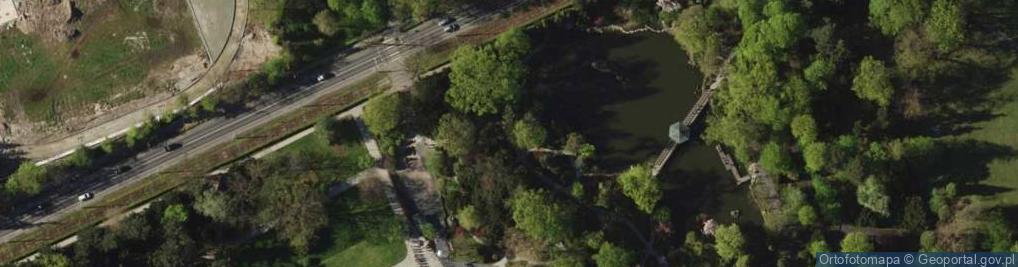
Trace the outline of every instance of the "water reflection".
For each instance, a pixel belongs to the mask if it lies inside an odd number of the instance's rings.
[[[535,41],[547,44],[537,51],[535,70],[541,81],[534,90],[544,99],[554,99],[553,104],[545,104],[544,108],[554,121],[567,122],[580,129],[598,148],[599,165],[614,173],[632,164],[652,161],[667,142],[668,125],[682,119],[698,98],[703,77],[695,67],[687,63],[689,59],[670,35],[655,34],[620,35],[616,34],[597,35],[565,30],[545,30],[534,34]],[[747,185],[736,187],[730,173],[725,171],[714,149],[698,140],[683,144],[661,175],[666,190],[664,203],[670,206],[677,218],[690,218],[704,212],[722,223],[732,222],[731,210],[740,210],[740,221],[760,223],[762,219],[749,198]]]

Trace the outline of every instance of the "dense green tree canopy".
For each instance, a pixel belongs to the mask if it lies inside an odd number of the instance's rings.
[[[395,154],[395,147],[401,142],[405,135],[404,123],[405,110],[407,102],[404,94],[396,93],[377,97],[369,101],[364,107],[363,118],[365,124],[370,132],[378,139],[380,148],[383,153],[390,155]]]
[[[652,213],[663,193],[660,187],[660,183],[657,178],[653,176],[651,167],[645,164],[634,165],[618,176],[618,180],[624,194],[635,202],[637,207],[648,214]]]
[[[791,156],[788,151],[776,142],[771,142],[764,146],[760,156],[760,166],[765,170],[773,174],[778,174],[789,175],[795,173],[795,168]]]
[[[183,223],[187,221],[188,217],[189,217],[188,212],[182,204],[173,204],[167,207],[166,207],[162,215],[162,222],[165,224]]]
[[[789,48],[802,37],[806,28],[802,17],[797,13],[782,13],[750,26],[745,33],[739,44],[738,51],[740,56],[744,56],[748,60],[757,62],[761,62],[776,55],[784,54],[779,52]]]
[[[194,262],[198,259],[198,245],[193,238],[188,235],[180,225],[169,225],[166,229],[163,242],[152,254],[149,258],[149,265],[157,267],[179,267],[192,266]]]
[[[815,142],[805,146],[803,149],[803,156],[806,170],[814,173],[819,172],[824,169],[827,164],[828,159],[827,156],[827,144],[823,142]]]
[[[34,260],[30,262],[35,263],[42,267],[70,267],[71,263],[69,259],[65,256],[61,254],[53,252],[38,254],[40,255]]]
[[[530,52],[531,48],[530,40],[524,31],[519,28],[513,28],[505,32],[504,32],[497,37],[494,42],[494,47],[497,48],[499,55],[504,62],[510,62],[517,61],[521,59]]]
[[[338,19],[332,11],[328,10],[321,10],[316,14],[312,20],[313,24],[317,27],[318,31],[325,35],[330,36],[335,34],[340,31],[340,27]]]
[[[700,5],[694,5],[683,10],[679,16],[673,35],[689,56],[699,67],[702,72],[707,74],[712,73],[719,67],[722,47],[721,39],[714,31],[706,14],[706,9]]]
[[[818,216],[814,208],[808,205],[804,205],[798,210],[797,214],[797,218],[800,224],[804,226],[809,226],[817,224],[818,220]]]
[[[477,130],[473,123],[466,117],[453,113],[447,113],[440,118],[436,131],[436,140],[439,145],[452,156],[461,157],[473,150],[477,139],[476,134]]]
[[[792,135],[796,138],[800,145],[805,145],[813,143],[817,140],[818,133],[816,122],[810,114],[802,114],[795,117],[790,124]]]
[[[66,161],[68,165],[77,168],[90,168],[93,163],[93,157],[95,157],[94,153],[92,149],[85,146],[79,146],[72,154],[67,157]]]
[[[405,18],[407,17],[412,18],[416,21],[424,21],[431,15],[446,9],[447,4],[444,4],[445,1],[435,0],[393,0],[389,1],[392,6],[392,11],[393,15],[399,18]]]
[[[737,14],[743,28],[746,29],[760,20],[763,19],[762,8],[763,4],[761,0],[736,0]]]
[[[937,59],[935,54],[936,50],[935,44],[928,41],[929,35],[924,36],[922,32],[918,30],[906,30],[896,39],[894,56],[895,68],[907,77],[912,79],[921,80],[929,80],[943,72],[946,68],[947,64]]]
[[[831,250],[829,246],[826,241],[822,239],[818,239],[810,243],[808,249],[811,255],[815,257],[817,253],[826,252],[831,252]]]
[[[290,175],[275,175],[270,177],[259,193],[261,210],[258,215],[259,220],[265,224],[275,224],[280,237],[286,239],[294,250],[301,254],[308,252],[310,246],[316,237],[315,233],[327,223],[324,204],[325,195],[317,189],[314,174],[306,173],[300,176]]]
[[[929,208],[942,220],[948,218],[950,215],[950,205],[952,205],[957,195],[956,183],[950,183],[942,187],[933,189],[931,195],[929,202]]]
[[[852,89],[859,98],[871,101],[883,107],[888,106],[894,93],[894,87],[892,83],[889,70],[885,67],[883,62],[870,56],[865,56],[860,63],[858,71],[853,81]]]
[[[475,229],[480,226],[481,219],[480,219],[476,209],[473,205],[469,205],[459,210],[456,217],[459,223],[459,225],[466,229],[470,230]]]
[[[865,182],[857,187],[857,200],[860,205],[870,210],[885,216],[890,215],[889,204],[890,206],[890,198],[887,194],[887,191],[882,183],[871,175]]]
[[[609,242],[602,242],[597,253],[593,257],[597,266],[602,267],[625,267],[632,266],[635,260],[635,255],[626,249],[615,245]]]
[[[873,251],[873,246],[870,241],[868,237],[864,233],[858,232],[847,233],[841,242],[841,252],[869,252]]]
[[[35,194],[40,192],[44,184],[49,180],[50,176],[48,169],[43,166],[37,166],[33,163],[27,161],[21,164],[20,164],[16,172],[9,176],[5,184],[5,188],[10,192],[16,193]]]
[[[907,27],[921,22],[925,16],[927,7],[926,0],[871,0],[868,7],[870,23],[886,35],[892,36],[900,32]]]
[[[402,107],[405,103],[404,98],[397,94],[388,94],[377,97],[371,100],[365,105],[363,118],[365,124],[372,133],[376,135],[387,135],[397,130],[402,123],[403,111]]]
[[[924,231],[920,236],[920,247],[919,252],[938,252],[942,251],[937,247],[937,242],[936,233],[933,231]]]
[[[814,192],[814,199],[816,200],[819,210],[818,210],[824,219],[831,222],[839,222],[841,215],[841,201],[838,195],[838,190],[823,178],[817,177],[811,180],[811,182]]]
[[[367,29],[381,27],[388,21],[388,11],[384,0],[328,0],[327,4],[330,9],[339,13],[343,21],[351,27]]]
[[[817,56],[804,71],[804,78],[813,86],[819,89],[826,89],[828,80],[835,74],[836,66],[832,60],[824,56]]]
[[[522,149],[530,149],[539,147],[544,145],[547,135],[545,128],[541,124],[533,115],[528,114],[521,119],[515,122],[512,129],[513,141],[516,146]]]
[[[196,200],[194,204],[194,208],[197,212],[218,222],[227,222],[232,216],[230,201],[226,195],[210,190],[201,193]]]
[[[936,44],[938,51],[946,52],[954,49],[964,42],[965,38],[965,20],[961,1],[957,0],[935,0],[932,5],[929,18],[925,22],[925,31],[930,40]]]
[[[718,255],[724,262],[730,262],[745,254],[746,245],[746,241],[741,231],[740,227],[736,224],[719,226],[715,231],[715,247]]]
[[[529,41],[524,33],[516,31],[510,31],[498,37],[494,45],[488,45],[479,47],[471,46],[465,46],[458,49],[453,53],[450,72],[451,88],[447,91],[445,99],[450,106],[462,112],[483,116],[497,113],[513,106],[519,101],[527,70],[521,58],[529,48]]]
[[[538,190],[518,190],[513,196],[510,202],[512,213],[512,217],[518,227],[532,237],[550,243],[566,240],[572,235],[573,219],[571,210],[553,200],[543,188]]]

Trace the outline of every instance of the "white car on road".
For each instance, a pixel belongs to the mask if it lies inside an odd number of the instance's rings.
[[[78,198],[79,201],[82,202],[86,201],[94,197],[93,193],[89,192],[86,192],[86,193],[79,195]]]

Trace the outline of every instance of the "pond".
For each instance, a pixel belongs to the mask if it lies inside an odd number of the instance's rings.
[[[608,172],[618,172],[633,164],[651,162],[668,143],[667,131],[669,125],[682,119],[697,100],[703,75],[689,63],[686,54],[669,34],[590,34],[574,30],[546,29],[535,33],[533,37],[538,46],[534,67],[540,78],[535,94],[547,94],[554,102],[543,107],[555,122],[568,122],[597,146],[598,165]],[[735,187],[733,176],[725,170],[714,148],[704,143],[695,135],[694,139],[682,144],[660,175],[666,190],[663,203],[671,208],[674,216],[686,223],[693,223],[693,216],[703,213],[722,223],[734,222],[731,210],[741,210],[739,222],[760,224],[763,220],[748,194],[748,183]],[[694,135],[702,131],[694,127]]]

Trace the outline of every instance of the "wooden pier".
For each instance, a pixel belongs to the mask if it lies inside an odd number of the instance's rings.
[[[716,145],[715,148],[726,170],[728,170],[732,174],[736,181],[737,186],[741,184],[751,180],[751,176],[749,175],[744,176],[739,173],[738,169],[730,155],[726,153],[720,145]]]

